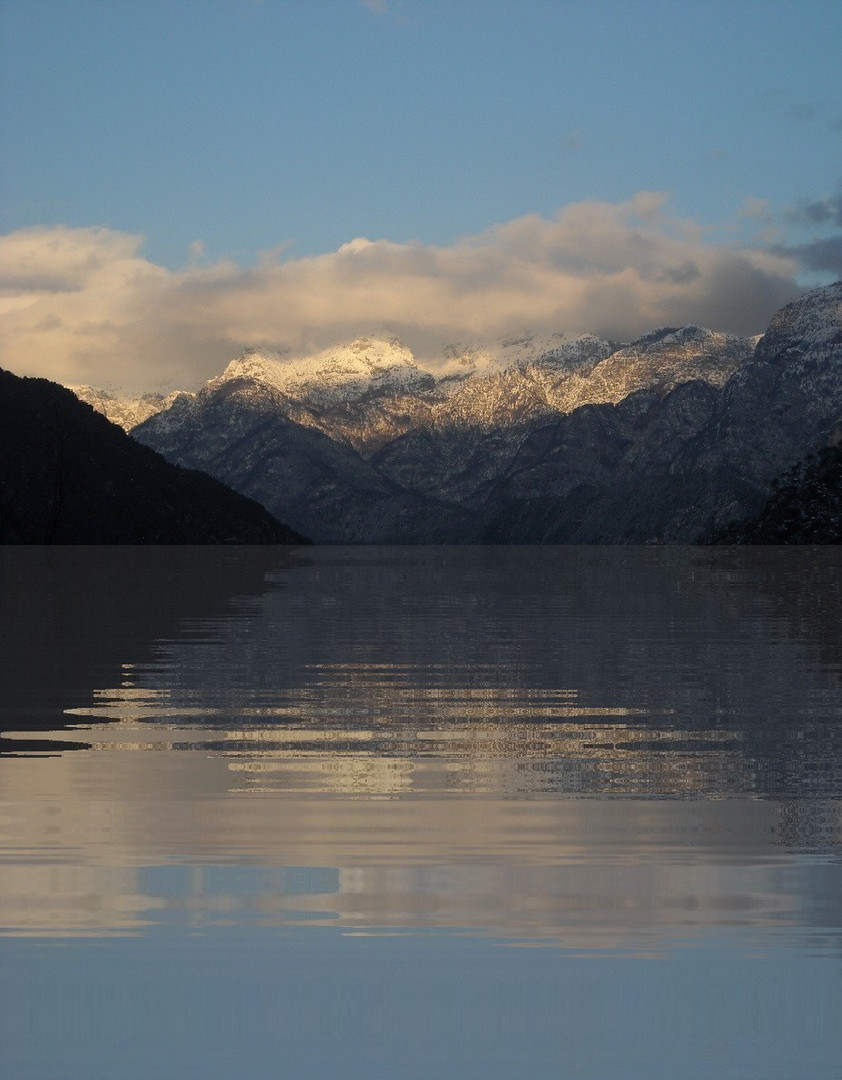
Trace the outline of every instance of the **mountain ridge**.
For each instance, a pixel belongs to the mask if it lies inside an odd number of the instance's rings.
[[[365,338],[302,360],[246,352],[193,396],[183,395],[132,430],[135,437],[181,465],[204,468],[321,543],[689,543],[761,508],[773,477],[826,442],[842,414],[842,283],[813,291],[777,313],[761,338],[741,338],[695,326],[661,327],[622,347],[593,335],[510,338],[487,350],[453,346],[449,369],[437,377],[421,369],[399,339]]]
[[[501,378],[506,386],[521,377],[556,410],[568,411],[580,404],[616,398],[617,392],[605,389],[612,379],[602,376],[598,392],[584,387],[594,368],[615,354],[625,363],[641,354],[684,361],[698,378],[722,378],[712,362],[731,350],[732,366],[744,361],[757,341],[690,325],[679,328],[660,328],[628,344],[615,343],[591,334],[531,334],[485,341],[444,345],[436,364],[421,368],[409,348],[395,335],[377,334],[359,337],[312,354],[294,357],[257,347],[247,347],[198,391],[175,391],[168,394],[121,395],[118,390],[87,387],[70,387],[79,397],[128,430],[169,407],[180,397],[191,398],[235,380],[274,388],[303,407],[322,411],[373,396],[415,396],[444,412],[456,410],[446,402],[484,380]],[[553,392],[554,385],[569,378],[579,378],[569,402]],[[694,358],[702,360],[692,368]]]

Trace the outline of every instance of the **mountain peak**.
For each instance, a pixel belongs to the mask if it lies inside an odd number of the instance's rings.
[[[118,389],[73,385],[68,387],[77,397],[127,432],[150,417],[167,408],[186,392],[174,391],[167,394],[155,393],[147,393],[139,395],[123,394]]]
[[[760,508],[773,475],[836,437],[842,381],[842,284],[803,297],[777,314],[761,342],[692,325],[664,327],[621,347],[589,335],[522,335],[490,343],[454,344],[439,360],[441,379],[421,370],[399,340],[380,335],[358,337],[309,357],[295,359],[250,353],[229,368],[229,375],[246,373],[276,380],[284,392],[265,390],[261,381],[242,379],[150,419],[137,436],[187,467],[209,467],[294,526],[324,542],[434,542],[603,543],[692,542],[705,531]]]
[[[712,330],[695,324],[688,324],[681,327],[661,327],[650,332],[632,342],[628,347],[641,351],[647,351],[651,349],[658,351],[664,348],[687,347],[694,349],[699,347],[722,346],[730,342],[745,340],[729,334]]]
[[[842,280],[828,286],[811,290],[781,309],[775,314],[757,348],[757,360],[789,361],[807,354],[838,352],[842,347]]]
[[[266,351],[252,347],[243,350],[241,354],[229,362],[224,371],[211,382],[218,384],[236,379],[247,379],[274,385],[277,380],[282,377],[280,370],[284,363],[284,356],[276,352]]]
[[[244,380],[273,388],[292,398],[310,405],[325,406],[343,401],[352,401],[372,392],[403,392],[432,382],[432,377],[418,369],[412,352],[395,336],[372,335],[359,337],[313,354],[295,357],[260,349],[247,349],[227,366],[223,374],[207,384],[208,389],[215,389],[234,380]]]
[[[450,343],[443,350],[445,376],[492,375],[516,368],[522,369],[537,364],[573,368],[588,359],[603,358],[617,347],[591,334],[533,333],[504,338],[493,341],[463,343],[459,342]]]

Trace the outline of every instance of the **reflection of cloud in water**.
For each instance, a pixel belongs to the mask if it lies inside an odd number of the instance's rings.
[[[232,758],[215,753],[119,750],[112,749],[15,760],[5,767],[0,843],[5,864],[0,897],[0,924],[12,933],[137,933],[159,923],[201,929],[224,924],[282,926],[304,920],[329,922],[351,929],[449,927],[554,941],[571,947],[648,948],[732,926],[794,928],[814,920],[827,927],[840,923],[838,880],[814,855],[793,856],[794,807],[758,799],[516,798],[428,789],[379,800],[376,785],[347,796],[302,790],[230,791]],[[823,820],[822,851],[838,846],[842,822],[838,801],[810,807]],[[816,850],[809,830],[799,838],[806,851]],[[385,786],[393,796],[394,774]]]
[[[323,716],[317,725],[280,723],[271,727],[187,727],[125,719],[115,724],[77,728],[77,735],[95,751],[142,751],[202,750],[225,758],[232,787],[244,790],[350,794],[367,792],[393,796],[411,792],[468,792],[494,794],[601,794],[640,793],[707,796],[753,791],[754,774],[736,732],[714,727],[698,731],[655,728],[650,718],[645,728],[613,720],[629,714],[620,708],[612,714],[604,710],[570,711],[577,722],[492,723],[486,719],[448,723],[434,710],[420,719],[425,724],[439,718],[439,727],[418,727],[406,721],[374,727],[351,726],[331,729]],[[494,717],[497,709],[492,705],[487,712]],[[230,721],[247,719],[241,713]]]

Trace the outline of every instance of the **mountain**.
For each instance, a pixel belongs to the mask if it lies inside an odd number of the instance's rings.
[[[64,388],[43,379],[20,378],[0,369],[0,542],[10,544],[136,544],[301,543],[304,538],[271,517],[263,507],[227,488],[207,474],[180,469],[135,440]]]
[[[623,348],[591,336],[582,336],[548,353],[517,362],[491,374],[476,372],[433,411],[431,421],[381,449],[373,461],[384,474],[411,488],[473,505],[489,496],[488,486],[509,475],[521,450],[534,432],[562,423],[559,435],[563,438],[564,418],[587,406],[616,404],[638,391],[649,391],[659,401],[688,380],[718,387],[753,355],[754,342],[693,327],[659,330]]]
[[[674,490],[669,479],[676,457],[712,419],[718,398],[717,388],[697,380],[679,385],[662,398],[650,390],[637,391],[616,404],[585,405],[530,433],[507,469],[483,492],[483,541],[498,543],[649,543],[662,541],[665,524],[694,498],[692,491]]]
[[[397,337],[365,337],[298,359],[253,348],[247,349],[204,387],[211,391],[233,382],[274,389],[283,396],[276,401],[290,418],[346,442],[367,457],[400,434],[434,422],[438,426],[500,427],[539,413],[569,412],[578,405],[620,400],[635,390],[652,386],[664,392],[693,377],[719,385],[752,355],[756,341],[690,327],[661,329],[625,347],[590,335],[535,334],[489,342],[455,343],[444,347],[436,365],[437,375],[419,368],[410,350]],[[148,394],[133,397],[91,387],[70,387],[78,396],[128,431],[192,393]]]
[[[623,456],[608,449],[611,436],[623,445],[639,434],[641,401],[646,400],[647,417],[690,379],[704,403],[753,356],[755,342],[694,327],[664,328],[624,347],[594,336],[530,335],[491,343],[455,344],[444,350],[437,376],[418,367],[410,351],[396,338],[365,337],[301,360],[253,350],[246,351],[194,396],[183,395],[133,430],[133,436],[183,466],[202,468],[261,503],[319,542],[426,543],[515,539],[496,520],[499,505],[546,441],[548,427],[563,441],[572,438],[582,461],[572,462],[566,480],[543,494],[558,503],[569,495],[571,477],[596,451],[606,478]],[[701,421],[677,416],[675,401],[665,408],[660,438],[665,441],[676,424],[695,433]],[[605,423],[618,428],[613,437],[600,429],[599,417],[613,417]],[[615,408],[638,393],[645,397],[614,415]]]
[[[132,430],[133,436],[182,466],[204,469],[321,543],[691,543],[761,511],[774,479],[797,462],[831,443],[842,420],[842,283],[809,292],[777,313],[762,338],[740,338],[695,326],[661,328],[623,346],[592,335],[526,335],[494,342],[456,342],[444,349],[433,371],[424,370],[398,338],[372,335],[302,358],[247,350],[196,394],[179,394]]]
[[[434,381],[431,375],[419,370],[410,351],[397,338],[381,339],[364,337],[301,359],[287,359],[277,354],[267,354],[255,349],[246,350],[240,357],[230,363],[222,375],[209,383],[211,387],[233,380],[252,380],[271,386],[305,405],[315,409],[325,409],[338,404],[346,404],[374,394],[385,393],[395,395],[429,389]]]
[[[807,457],[772,482],[772,493],[758,514],[751,518],[732,524],[711,537],[713,542],[735,544],[842,544],[842,440]]]
[[[773,478],[790,465],[837,438],[842,418],[842,283],[812,291],[776,314],[750,362],[743,365],[719,388],[694,381],[675,388],[658,402],[634,394],[613,406],[575,410],[525,443],[521,454],[486,497],[483,540],[499,542],[646,543],[693,543],[734,521],[758,513],[769,495]]]
[[[166,395],[153,393],[131,396],[127,396],[113,390],[88,386],[69,386],[68,388],[81,400],[103,415],[113,423],[128,431],[153,415],[171,406],[182,393],[177,391]]]
[[[382,474],[344,440],[333,439],[323,432],[324,413],[314,413],[282,390],[274,379],[255,378],[255,363],[266,372],[265,358],[253,358],[247,375],[239,365],[229,368],[223,377],[212,381],[192,399],[185,396],[132,432],[134,436],[181,466],[203,469],[285,518],[294,528],[325,543],[392,543],[396,537],[413,537],[415,542],[437,543],[467,532],[471,526],[470,515],[457,506],[407,490]]]
[[[688,518],[686,528],[698,528],[699,533],[725,526],[728,522],[757,513],[768,498],[774,478],[806,456],[838,440],[842,424],[842,281],[810,292],[778,311],[758,344],[754,359],[726,383],[712,420],[674,466],[673,481],[696,492],[695,513]],[[666,539],[675,539],[676,533],[666,528]]]

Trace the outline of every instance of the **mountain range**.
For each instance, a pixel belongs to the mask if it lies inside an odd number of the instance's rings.
[[[662,328],[625,345],[592,336],[528,335],[497,342],[450,344],[430,371],[420,366],[406,345],[387,335],[364,337],[311,356],[293,358],[248,349],[198,392],[130,400],[79,387],[77,394],[130,429],[133,437],[179,465],[205,470],[319,543],[693,543],[762,510],[774,479],[801,459],[842,439],[842,282],[807,293],[777,313],[762,338],[742,338],[694,326]]]

